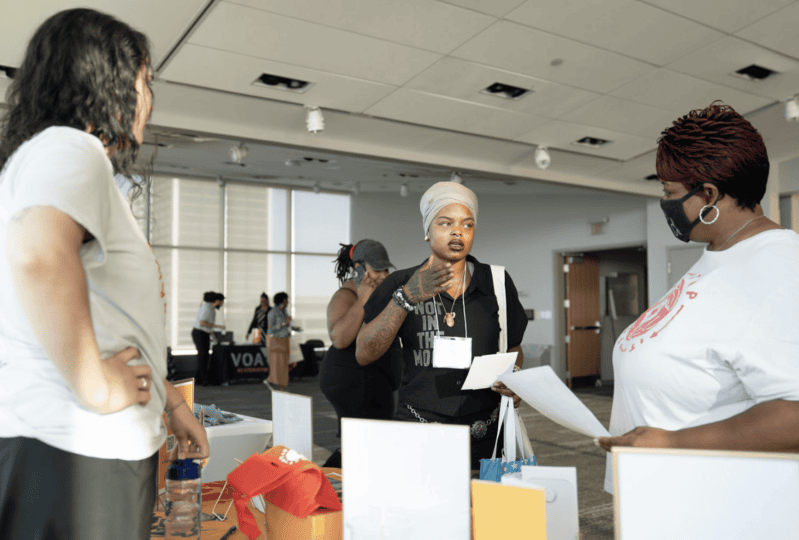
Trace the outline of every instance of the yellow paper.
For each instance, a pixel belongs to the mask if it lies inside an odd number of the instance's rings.
[[[543,490],[504,485],[488,481],[472,480],[473,525],[474,540],[488,540],[520,538],[532,540],[546,540],[546,512],[545,491]]]

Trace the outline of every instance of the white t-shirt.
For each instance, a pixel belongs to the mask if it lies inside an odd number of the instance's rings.
[[[212,302],[204,302],[199,309],[193,325],[193,329],[197,329],[209,333],[213,333],[214,329],[213,327],[203,326],[199,323],[202,321],[209,323],[213,325],[215,322],[215,309]]]
[[[723,251],[705,251],[700,259],[666,296],[652,306],[632,325],[625,330],[614,345],[613,360],[615,377],[610,432],[615,437],[641,426],[677,430],[727,419],[761,403],[779,399],[799,401],[799,235],[789,230],[770,230],[742,241]],[[605,490],[613,492],[612,462],[609,454],[606,469]]]
[[[99,139],[82,131],[66,127],[50,127],[21,145],[8,161],[0,175],[0,350],[0,437],[29,437],[66,451],[86,456],[110,459],[139,460],[153,455],[166,439],[162,420],[165,398],[164,378],[166,374],[165,310],[163,286],[158,265],[113,177],[112,166]],[[103,358],[107,358],[129,346],[137,347],[142,357],[129,364],[148,364],[152,370],[151,401],[145,406],[135,405],[113,414],[101,415],[81,407],[52,362],[46,357],[23,312],[11,282],[5,247],[10,219],[21,209],[39,206],[52,207],[66,214],[92,234],[96,239],[83,244],[80,253],[87,277],[91,317],[98,346]]]

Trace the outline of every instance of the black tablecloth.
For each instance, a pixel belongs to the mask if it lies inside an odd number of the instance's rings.
[[[209,381],[213,384],[222,384],[231,380],[252,378],[257,379],[265,379],[268,375],[267,348],[255,345],[215,345],[213,349],[210,368],[208,375]]]

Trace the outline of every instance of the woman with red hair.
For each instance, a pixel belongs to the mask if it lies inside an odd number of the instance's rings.
[[[708,244],[701,258],[661,301],[657,302],[620,336],[613,349],[615,386],[610,431],[614,436],[598,439],[601,447],[624,446],[799,452],[799,235],[766,217],[761,206],[769,174],[769,162],[763,139],[754,127],[730,107],[716,102],[705,109],[692,111],[663,132],[657,151],[657,172],[665,193],[660,205],[673,234],[681,240]],[[606,490],[612,491],[612,474],[606,474]]]

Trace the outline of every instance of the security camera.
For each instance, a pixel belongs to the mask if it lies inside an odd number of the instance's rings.
[[[535,150],[534,157],[537,166],[542,170],[548,168],[551,162],[551,158],[546,146],[540,146]]]
[[[238,146],[230,147],[229,154],[230,158],[232,162],[237,163],[241,163],[248,156],[249,152],[248,147],[242,143]]]
[[[799,100],[795,97],[785,102],[785,116],[787,121],[799,121]]]

